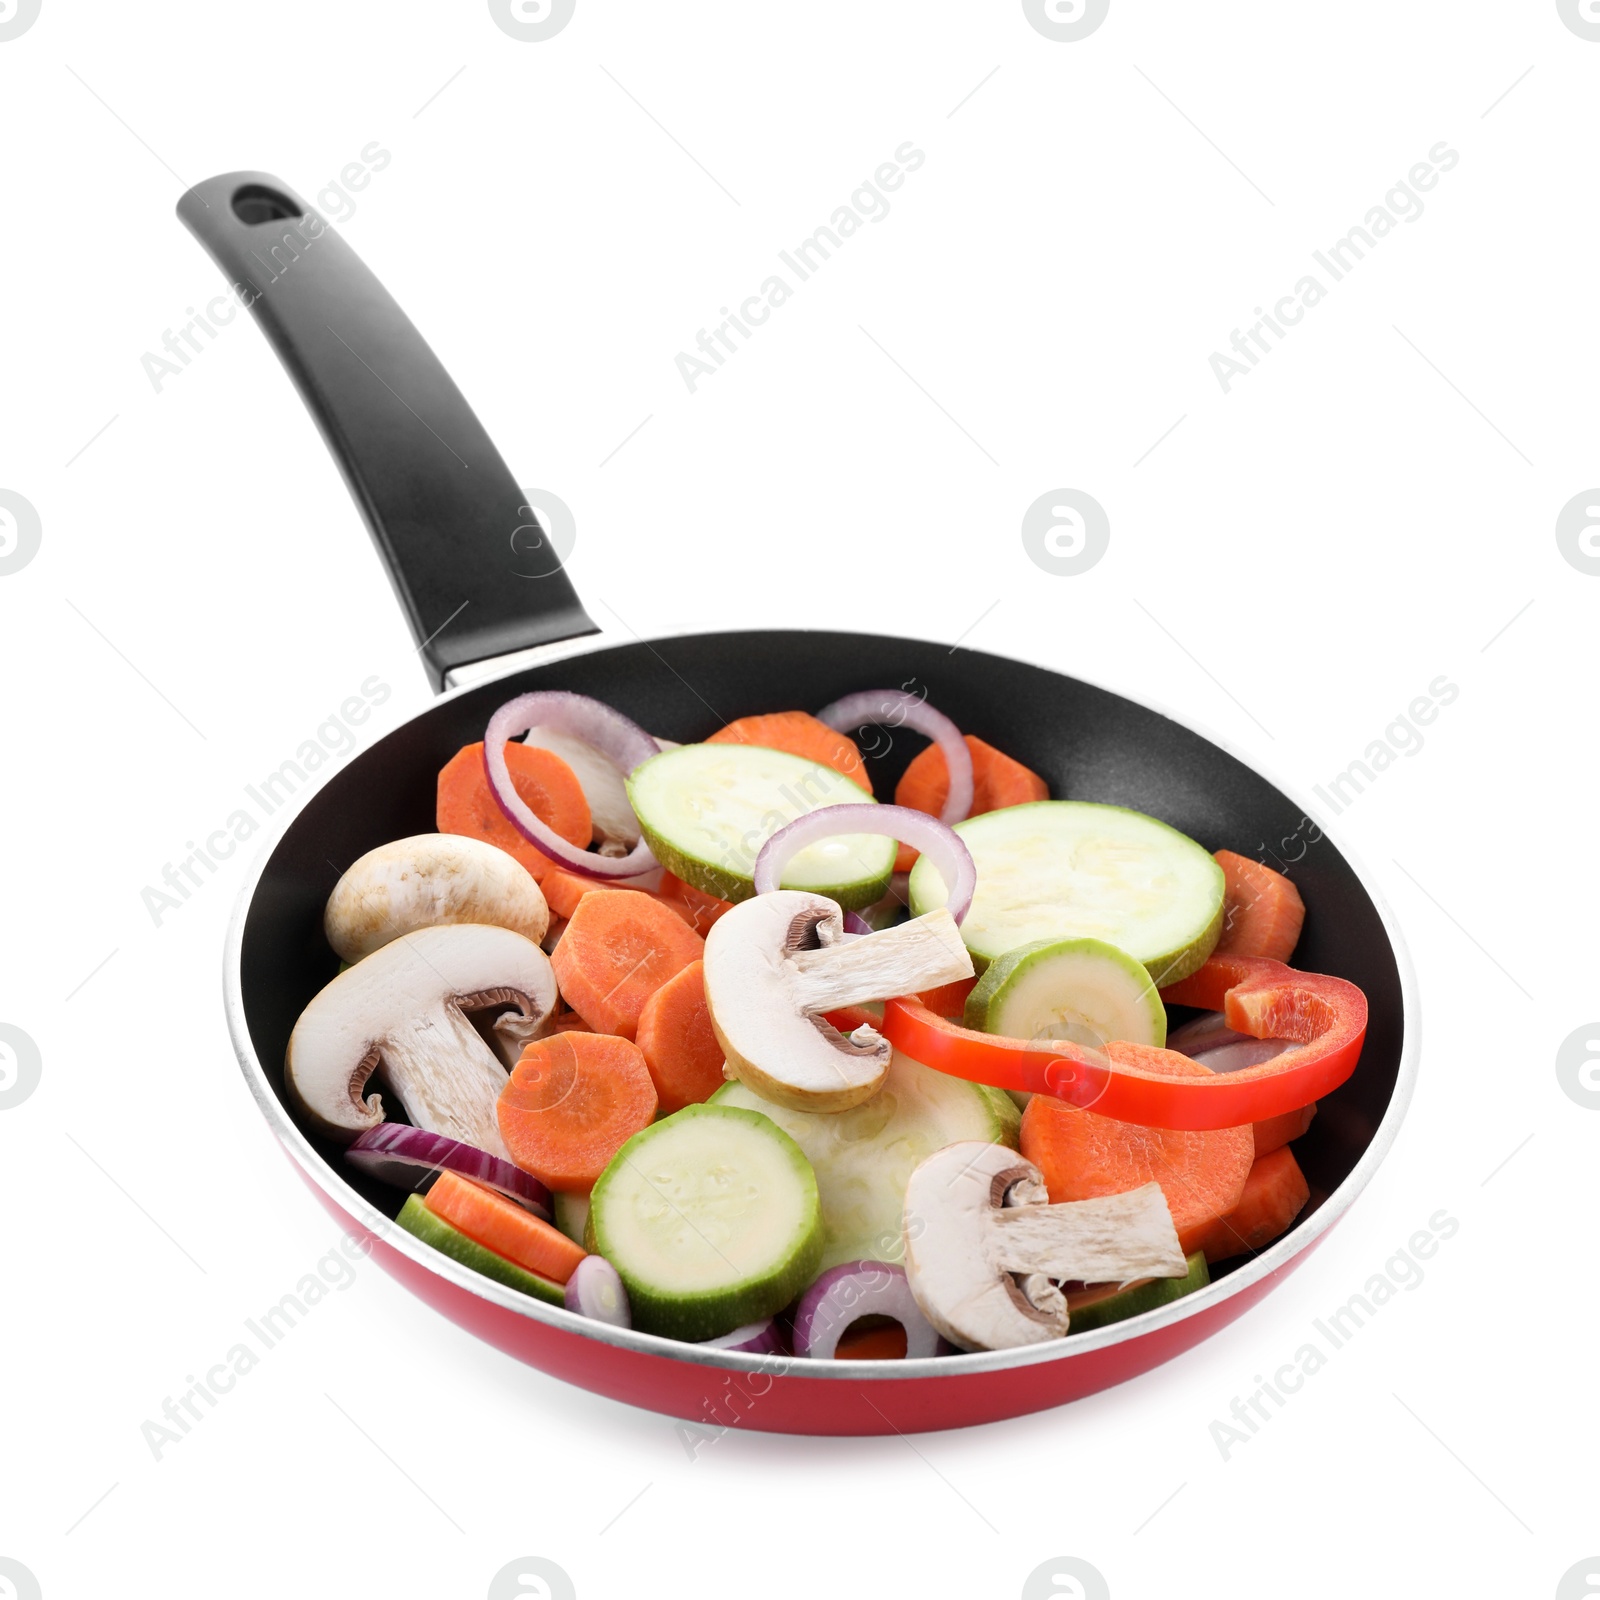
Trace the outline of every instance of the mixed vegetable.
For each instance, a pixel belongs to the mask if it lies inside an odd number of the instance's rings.
[[[904,691],[866,691],[822,709],[744,717],[695,745],[657,740],[611,707],[573,693],[533,693],[509,701],[438,774],[437,833],[385,843],[350,866],[327,901],[324,931],[346,968],[305,1007],[288,1044],[286,1083],[303,1116],[369,1178],[407,1191],[399,1224],[463,1266],[585,1318],[715,1347],[823,1359],[904,1359],[1040,1343],[1150,1311],[1207,1284],[1208,1266],[1261,1248],[1289,1228],[1310,1197],[1290,1144],[1358,1063],[1367,1001],[1350,982],[1289,967],[1306,910],[1292,882],[1252,859],[1203,847],[1157,819],[1117,806],[1051,798],[1042,778]],[[867,728],[910,729],[928,739],[884,804],[852,734]]]

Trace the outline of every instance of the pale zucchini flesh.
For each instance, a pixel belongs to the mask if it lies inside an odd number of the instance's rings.
[[[1221,867],[1198,843],[1159,820],[1122,807],[1075,801],[1041,801],[982,814],[955,825],[977,866],[977,889],[961,931],[979,969],[1021,944],[1086,936],[1114,945],[1145,966],[1158,988],[1198,970],[1220,937],[1224,912],[1224,877]],[[946,903],[945,887],[934,863],[924,854],[909,876],[913,915]]]
[[[825,765],[781,751],[733,743],[704,743],[680,747],[644,761],[628,779],[628,794],[646,841],[662,866],[704,892],[734,902],[753,894],[752,876],[757,857],[767,838],[802,815],[832,805],[873,803],[873,795]],[[895,840],[871,835],[842,835],[813,843],[790,859],[780,887],[824,894],[848,910],[871,905],[887,893],[897,849]]]
[[[815,1175],[800,1147],[770,1119],[732,1105],[692,1105],[642,1130],[623,1146],[596,1184],[590,1198],[585,1242],[615,1267],[627,1289],[636,1328],[693,1342],[710,1339],[775,1313],[794,1299],[815,1275],[822,1245],[822,1223]]]
[[[825,1231],[820,1270],[851,1260],[899,1261],[903,1253],[902,1222],[906,1187],[912,1172],[932,1152],[954,1142],[981,1141],[1017,1148],[1020,1116],[1004,1092],[939,1073],[896,1052],[883,1086],[869,1101],[840,1113],[803,1112],[769,1102],[743,1083],[731,1082],[715,1092],[709,1104],[742,1107],[769,1117],[805,1151],[816,1176]]]

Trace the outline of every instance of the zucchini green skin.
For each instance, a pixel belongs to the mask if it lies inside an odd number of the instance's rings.
[[[1188,1274],[1182,1278],[1155,1278],[1070,1312],[1069,1334],[1090,1331],[1158,1308],[1208,1285],[1211,1281],[1204,1253],[1198,1251],[1188,1256]]]
[[[661,866],[702,892],[736,903],[754,894],[752,875],[761,844],[782,826],[823,805],[874,803],[874,796],[841,774],[786,752],[734,744],[685,745],[646,760],[628,777],[626,787],[644,839]],[[707,760],[720,760],[736,772],[740,764],[754,766],[756,757],[777,758],[772,790],[762,795],[763,815],[718,857],[696,853],[684,839],[673,832],[671,794],[662,792],[681,770],[683,789],[695,793],[696,776]],[[873,848],[881,857],[881,869],[843,882],[800,882],[790,885],[832,898],[845,910],[863,909],[883,899],[888,892],[896,853],[893,841],[873,839]],[[758,780],[745,798],[761,786]]]
[[[464,1266],[506,1286],[551,1304],[563,1305],[565,1296],[563,1286],[527,1271],[475,1242],[431,1211],[419,1194],[408,1195],[396,1219],[399,1225],[430,1246]]]
[[[1097,938],[1082,937],[1036,942],[1016,947],[992,961],[966,999],[963,1021],[967,1028],[1014,1038],[1035,1039],[1054,1036],[1036,1026],[1042,1008],[1050,1012],[1070,1011],[1091,1037],[1076,1040],[1099,1049],[1112,1038],[1160,1049],[1166,1044],[1166,1010],[1147,969],[1117,947]],[[1109,1026],[1096,1028],[1096,1020]]]
[[[593,1188],[585,1234],[585,1247],[612,1262],[628,1292],[634,1328],[695,1343],[709,1339],[774,1314],[792,1302],[817,1275],[823,1245],[823,1227],[815,1173],[800,1147],[771,1120],[755,1112],[709,1102],[688,1107],[641,1130],[622,1146]],[[796,1190],[790,1197],[800,1215],[799,1231],[775,1243],[769,1257],[752,1271],[688,1291],[670,1281],[670,1263],[661,1256],[646,1264],[628,1237],[628,1210],[646,1186],[659,1193],[652,1174],[673,1163],[671,1148],[687,1130],[715,1139],[721,1121],[730,1158],[752,1131],[765,1142]],[[696,1139],[688,1139],[685,1160],[701,1161]]]

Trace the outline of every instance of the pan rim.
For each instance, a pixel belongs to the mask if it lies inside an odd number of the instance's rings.
[[[1401,994],[1401,1050],[1394,1088],[1381,1121],[1354,1167],[1314,1214],[1229,1276],[1149,1312],[1060,1340],[1013,1349],[898,1361],[813,1361],[800,1357],[719,1350],[596,1322],[501,1286],[425,1246],[366,1199],[317,1153],[271,1086],[251,1041],[243,1003],[242,945],[245,922],[271,857],[314,796],[341,774],[351,757],[319,775],[274,822],[234,900],[224,950],[224,1005],[231,1041],[246,1084],[272,1131],[306,1179],[362,1228],[433,1275],[510,1313],[620,1350],[714,1369],[825,1381],[903,1383],[939,1376],[979,1376],[1092,1354],[1201,1315],[1279,1272],[1313,1245],[1346,1212],[1390,1152],[1412,1101],[1420,1065],[1421,1009],[1414,964],[1392,909],[1363,860],[1322,819],[1294,787],[1200,722],[1088,676],[1065,672],[1001,650],[966,653],[1033,667],[1093,688],[1157,714],[1216,746],[1292,801],[1336,846],[1377,911],[1395,959]],[[555,644],[547,657],[444,692],[378,736],[383,739],[436,706],[495,683],[578,656],[637,644],[596,634]],[[835,629],[776,628],[673,632],[651,635],[650,640],[725,640],[747,634],[848,632]],[[922,646],[939,641],[875,634],[886,642]]]

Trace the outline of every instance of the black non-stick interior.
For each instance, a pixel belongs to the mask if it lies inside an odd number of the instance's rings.
[[[934,643],[843,633],[758,631],[694,636],[608,647],[515,674],[432,706],[354,759],[309,801],[271,855],[247,913],[242,942],[242,999],[252,1043],[281,1098],[284,1049],[297,1015],[339,965],[321,932],[322,908],[337,878],[360,854],[391,839],[434,830],[436,772],[462,745],[481,739],[493,709],[510,696],[535,689],[571,689],[613,704],[659,737],[698,741],[738,715],[816,707],[857,689],[893,686],[920,693],[958,724],[1041,773],[1055,797],[1121,804],[1155,815],[1213,850],[1226,847],[1282,867],[1297,884],[1309,909],[1294,965],[1347,978],[1365,990],[1372,1013],[1363,1057],[1354,1078],[1327,1100],[1296,1150],[1317,1206],[1352,1171],[1384,1115],[1396,1085],[1402,1049],[1402,989],[1396,958],[1379,914],[1350,865],[1289,799],[1233,757],[1179,724],[1109,692],[1032,665]],[[895,778],[924,741],[900,730],[868,764],[879,798],[891,798]],[[334,1171],[392,1216],[400,1196],[356,1177],[329,1142],[317,1146]]]

